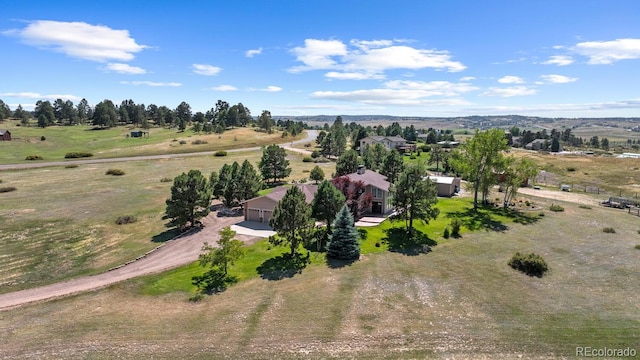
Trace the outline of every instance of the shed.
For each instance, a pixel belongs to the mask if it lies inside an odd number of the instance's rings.
[[[455,177],[441,176],[429,176],[428,178],[436,184],[438,196],[443,197],[451,197],[460,190],[460,178]]]
[[[150,132],[144,131],[138,130],[140,131],[132,131],[130,132],[130,136],[135,138],[148,137]]]
[[[0,141],[10,141],[11,139],[11,132],[8,130],[4,129],[0,129]]]

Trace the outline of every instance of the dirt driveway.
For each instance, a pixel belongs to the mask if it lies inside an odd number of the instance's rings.
[[[96,289],[139,276],[157,273],[191,263],[197,259],[205,241],[213,245],[219,238],[218,233],[220,229],[243,221],[243,216],[239,215],[233,216],[218,216],[218,212],[211,212],[203,221],[204,227],[199,230],[169,241],[160,246],[153,251],[131,262],[107,272],[91,276],[85,276],[62,282],[49,285],[0,295],[0,310],[4,310],[36,301],[41,301]],[[252,243],[259,239],[258,237],[239,234],[235,237],[246,243]]]

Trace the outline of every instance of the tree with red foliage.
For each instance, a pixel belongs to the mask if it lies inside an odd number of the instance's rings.
[[[356,181],[352,181],[348,176],[340,176],[335,178],[331,181],[336,188],[342,192],[346,199],[346,204],[355,219],[360,219],[366,210],[371,207],[373,200],[373,195],[370,193],[365,193],[366,186],[364,182],[360,180]]]

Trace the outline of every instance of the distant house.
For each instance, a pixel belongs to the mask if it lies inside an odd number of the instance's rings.
[[[0,141],[11,141],[11,132],[8,130],[4,129],[0,129]]]
[[[415,144],[410,144],[403,138],[399,136],[369,136],[360,140],[359,144],[361,154],[367,145],[373,146],[378,143],[382,144],[388,149],[396,149],[402,152],[415,150]]]
[[[441,176],[428,176],[428,178],[436,184],[437,190],[437,196],[442,197],[451,197],[460,190],[460,178],[455,177]]]
[[[143,137],[147,137],[149,136],[149,132],[145,131],[141,131],[139,130],[137,131],[131,131],[130,133],[130,137],[137,138]]]
[[[257,197],[246,201],[242,203],[243,207],[244,217],[245,221],[252,221],[268,223],[272,216],[275,208],[278,203],[284,196],[290,187],[288,186],[281,186],[277,187],[267,195]],[[298,184],[294,186],[298,186],[305,196],[307,204],[311,204],[312,201],[317,191],[317,185],[313,184]]]
[[[365,192],[362,196],[368,194],[372,194],[372,203],[371,207],[365,210],[365,213],[374,214],[387,214],[393,210],[389,190],[391,183],[387,181],[386,177],[374,171],[365,168],[361,165],[355,173],[344,175],[352,182],[362,181],[365,186]]]

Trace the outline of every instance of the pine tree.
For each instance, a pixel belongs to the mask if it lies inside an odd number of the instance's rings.
[[[342,207],[333,224],[333,232],[330,238],[330,242],[327,249],[327,256],[331,258],[343,260],[356,260],[360,258],[359,235],[355,227],[353,216],[346,205]]]

